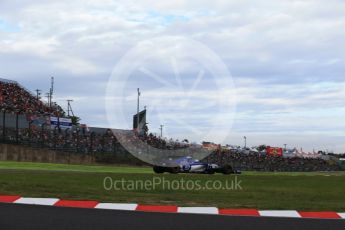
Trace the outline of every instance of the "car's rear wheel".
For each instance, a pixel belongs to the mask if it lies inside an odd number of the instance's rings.
[[[153,169],[154,172],[158,174],[161,174],[165,172],[165,168],[160,166],[154,166]]]
[[[223,166],[223,167],[221,171],[222,173],[226,175],[231,174],[234,172],[232,167],[230,166],[232,165],[227,165]]]
[[[213,169],[209,169],[205,172],[208,174],[212,174],[210,175],[215,174],[215,170]]]

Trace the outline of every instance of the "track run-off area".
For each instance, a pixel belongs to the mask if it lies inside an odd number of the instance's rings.
[[[25,197],[57,197],[61,199],[84,200],[95,200],[103,202],[120,203],[135,203],[155,205],[198,206],[205,207],[258,209],[263,210],[289,210],[312,211],[324,211],[345,212],[345,201],[342,196],[345,189],[345,173],[318,172],[308,173],[275,173],[245,172],[241,175],[230,175],[166,174],[158,175],[153,173],[151,167],[103,166],[68,165],[58,164],[11,162],[0,162],[0,194],[7,195],[19,195]],[[173,182],[180,183],[182,181],[196,184],[190,189],[180,186],[173,186]],[[146,187],[142,184],[157,182],[155,186]],[[235,182],[239,183],[240,187],[230,187]],[[218,187],[212,188],[214,181]],[[212,186],[204,188],[207,184]],[[134,184],[139,186],[129,186]],[[200,188],[196,185],[200,184]]]

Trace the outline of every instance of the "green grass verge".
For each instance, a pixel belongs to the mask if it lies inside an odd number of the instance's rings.
[[[62,164],[42,163],[22,162],[4,161],[0,161],[0,170],[3,169],[29,170],[34,170],[57,171],[79,172],[102,173],[151,173],[152,169],[148,167],[141,167],[119,166],[110,166],[88,165],[82,165]]]
[[[187,206],[212,206],[232,208],[284,209],[301,210],[328,210],[345,212],[345,201],[344,197],[345,185],[345,173],[259,173],[249,172],[239,176],[209,175],[197,175],[183,174],[175,175],[165,174],[157,177],[150,168],[99,166],[90,166],[36,163],[0,162],[0,194],[17,194],[27,197],[55,197],[65,199],[80,199],[95,200],[105,202],[132,202],[146,204],[173,204]],[[109,191],[105,190],[103,184],[105,176],[117,180],[151,181],[159,179],[171,182],[181,180],[199,182],[203,185],[208,181],[219,181],[223,184],[232,180],[241,180],[242,190],[225,190],[221,189],[203,190],[167,190],[161,185],[151,190],[140,189],[131,191],[113,189]]]

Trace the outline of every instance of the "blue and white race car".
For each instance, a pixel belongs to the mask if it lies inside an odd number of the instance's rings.
[[[236,170],[232,170],[234,169],[229,165],[220,166],[216,164],[214,164],[204,163],[194,159],[191,157],[182,157],[174,158],[170,157],[169,159],[164,162],[163,161],[160,165],[162,166],[154,166],[153,168],[154,172],[159,174],[162,173],[166,172],[173,173],[188,173],[211,174],[218,173],[229,174],[240,174],[240,172]]]

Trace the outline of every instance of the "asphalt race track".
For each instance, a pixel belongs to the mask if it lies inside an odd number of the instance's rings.
[[[194,229],[232,229],[241,230],[266,229],[293,230],[297,229],[324,230],[330,229],[335,230],[345,229],[345,220],[339,220],[302,219],[280,218],[250,217],[236,217],[213,215],[178,214],[137,212],[72,208],[30,205],[12,204],[1,203],[0,206],[0,230],[15,229],[33,229],[37,230],[42,229],[48,230],[67,229],[79,230],[98,229],[144,230],[187,229],[189,230]]]

